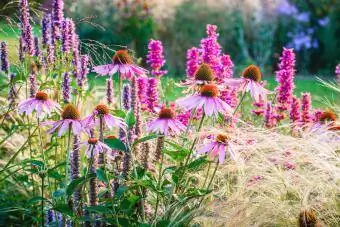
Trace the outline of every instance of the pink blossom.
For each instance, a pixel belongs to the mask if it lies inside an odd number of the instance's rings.
[[[145,76],[148,72],[148,71],[134,64],[132,59],[131,57],[126,50],[118,50],[113,57],[112,63],[110,64],[105,65],[97,66],[94,67],[94,72],[103,76],[105,75],[109,75],[111,76],[117,72],[119,72],[122,79],[130,79],[134,76]]]
[[[30,98],[26,100],[21,102],[18,107],[19,111],[19,114],[26,113],[24,114],[29,115],[34,111],[36,111],[38,119],[39,118],[43,118],[45,115],[50,116],[52,111],[60,109],[60,105],[56,103],[49,99],[47,93],[40,91],[39,91],[35,94],[35,98]]]
[[[193,47],[187,50],[186,72],[186,74],[188,78],[193,78],[195,73],[197,70],[200,64],[200,60],[199,49],[195,47]]]
[[[151,74],[154,76],[158,77],[162,76],[168,72],[166,70],[162,70],[160,69],[164,66],[165,62],[163,50],[163,46],[161,41],[152,39],[149,41],[148,48],[147,63],[151,65],[152,70]]]
[[[313,121],[313,117],[311,111],[311,97],[310,93],[304,93],[303,95],[302,93],[301,104],[301,122],[304,127]]]

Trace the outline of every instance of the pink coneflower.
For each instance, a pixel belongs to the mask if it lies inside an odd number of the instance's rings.
[[[84,126],[87,130],[93,129],[94,127],[100,123],[100,118],[104,119],[103,120],[103,123],[110,129],[111,129],[116,126],[122,128],[123,128],[127,125],[124,122],[124,120],[118,117],[111,115],[108,106],[107,106],[103,104],[99,104],[91,114],[82,121]]]
[[[82,126],[80,118],[80,114],[78,110],[73,104],[69,103],[67,104],[66,104],[63,110],[61,115],[62,119],[54,122],[47,122],[43,123],[46,125],[50,125],[52,126],[47,132],[51,134],[57,131],[58,131],[58,135],[59,137],[69,130],[75,135],[79,135],[80,134],[82,130]]]
[[[129,54],[127,50],[118,50],[113,57],[112,62],[111,64],[103,65],[94,67],[94,72],[104,76],[105,75],[112,75],[116,73],[117,72],[119,72],[122,79],[130,79],[134,76],[144,76],[149,72],[143,68],[136,65],[134,63],[131,56]]]
[[[234,160],[236,160],[236,155],[233,151],[230,145],[229,140],[230,142],[230,138],[228,135],[224,134],[218,134],[214,139],[214,141],[205,144],[197,150],[197,154],[204,154],[210,152],[210,156],[212,159],[218,156],[218,160],[220,164],[223,164],[226,157],[226,151],[228,150],[230,157]]]
[[[152,70],[151,74],[156,77],[160,77],[167,73],[167,71],[166,70],[162,70],[160,69],[164,66],[165,62],[163,50],[163,46],[161,41],[152,39],[149,41],[148,48],[147,63],[151,65]]]
[[[195,47],[193,47],[187,50],[187,52],[186,73],[188,78],[193,78],[195,73],[197,70],[198,69],[200,60],[199,49]]]
[[[87,146],[86,153],[85,153],[88,159],[89,159],[98,155],[102,153],[106,153],[110,155],[111,155],[110,152],[112,149],[104,143],[100,141],[96,138],[89,138],[88,141],[80,143],[81,144]]]
[[[232,108],[226,103],[219,98],[219,91],[215,84],[208,84],[204,85],[200,88],[200,92],[199,94],[195,94],[187,97],[181,98],[176,101],[179,106],[183,108],[188,110],[197,109],[203,108],[204,112],[207,116],[218,115],[218,113],[226,114],[232,112]]]
[[[172,109],[168,108],[163,108],[159,111],[158,116],[158,118],[148,123],[148,131],[151,132],[164,135],[166,136],[170,134],[171,135],[177,135],[181,133],[182,130],[183,132],[186,128],[180,121],[176,119],[175,114],[175,113]]]
[[[269,92],[268,90],[264,88],[260,82],[262,75],[260,70],[258,66],[253,65],[249,65],[244,71],[243,70],[242,77],[238,79],[229,79],[225,80],[226,84],[232,86],[230,87],[235,87],[240,91],[244,92],[248,92],[249,91],[253,99],[257,102],[266,101],[267,95]]]
[[[30,98],[20,103],[18,107],[19,111],[19,114],[25,113],[27,115],[31,114],[34,111],[36,111],[38,119],[39,118],[41,118],[45,116],[45,115],[50,116],[52,111],[55,110],[60,109],[60,105],[54,102],[50,99],[48,98],[48,94],[44,92],[40,91],[39,91],[36,93],[34,98]]]

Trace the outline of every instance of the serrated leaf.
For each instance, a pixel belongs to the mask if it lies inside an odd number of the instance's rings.
[[[91,212],[101,213],[105,214],[103,213],[112,213],[112,209],[108,207],[104,206],[97,205],[99,206],[94,206],[86,207],[85,209]]]
[[[110,148],[114,150],[118,150],[126,152],[127,150],[126,146],[125,145],[122,141],[117,138],[106,138],[105,140],[104,138],[104,143],[110,147]]]
[[[105,173],[103,169],[99,168],[97,169],[96,170],[97,178],[101,181],[106,182],[104,183],[109,183],[109,182]]]
[[[126,123],[129,129],[130,129],[135,125],[136,121],[133,110],[131,108],[126,115],[125,120]]]

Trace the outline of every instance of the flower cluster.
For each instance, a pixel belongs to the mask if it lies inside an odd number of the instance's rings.
[[[165,60],[163,50],[163,46],[161,41],[152,39],[149,41],[148,48],[147,63],[150,64],[150,65],[152,69],[151,74],[156,77],[160,77],[167,73],[167,71],[165,70],[161,70],[165,63]]]

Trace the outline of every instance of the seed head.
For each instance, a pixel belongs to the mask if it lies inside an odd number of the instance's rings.
[[[42,91],[38,91],[35,96],[35,99],[42,100],[42,101],[46,101],[48,98],[48,94]]]
[[[169,108],[162,108],[160,112],[159,113],[159,118],[162,119],[173,119],[175,116],[175,114],[173,110]]]
[[[227,144],[230,139],[230,137],[226,134],[218,134],[216,138],[216,142]]]
[[[103,104],[98,104],[100,105],[97,105],[95,109],[98,113],[98,114],[103,115],[109,114],[109,110],[108,106],[107,106]]]
[[[211,68],[208,64],[202,63],[196,71],[195,74],[195,78],[196,80],[207,81],[212,81],[214,80],[214,76],[213,72]]]
[[[127,50],[118,50],[115,53],[114,57],[113,55],[113,63],[116,64],[132,64],[133,62],[133,61]]]
[[[332,111],[328,110],[330,111],[325,111],[321,114],[320,118],[320,122],[335,122],[337,117],[336,118],[336,114]]]
[[[67,104],[66,104],[63,110],[62,115],[61,115],[63,119],[71,119],[75,120],[80,119],[80,114],[78,110],[73,104],[69,103]]]
[[[89,138],[88,141],[89,144],[93,145],[97,144],[98,140],[97,138]]]
[[[217,87],[215,85],[211,84],[205,84],[207,85],[203,85],[200,90],[202,96],[209,97],[217,97],[219,95],[219,91]]]
[[[244,69],[244,71],[242,73],[242,77],[253,80],[254,81],[259,82],[261,80],[262,74],[258,66],[252,65],[251,65]]]

